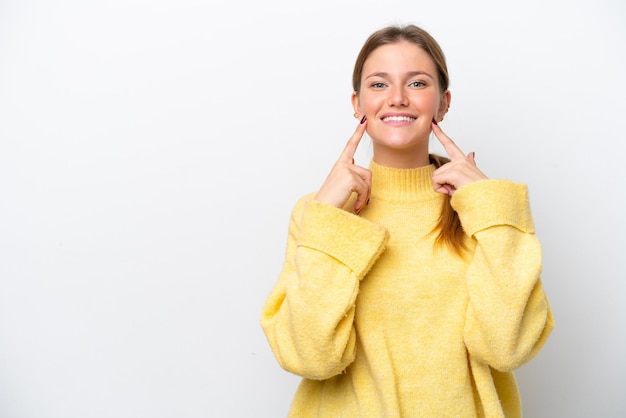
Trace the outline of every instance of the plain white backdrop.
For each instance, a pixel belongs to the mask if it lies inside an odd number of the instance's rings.
[[[79,0],[0,0],[0,418],[200,417],[285,417],[298,380],[278,367],[259,325],[260,310],[282,266],[289,214],[297,198],[318,188],[356,125],[350,103],[352,62],[370,32],[392,23],[416,23],[432,33],[446,52],[451,75],[452,107],[442,127],[466,152],[475,151],[478,164],[487,175],[528,183],[537,232],[544,246],[544,281],[557,325],[542,353],[518,372],[526,418],[626,417],[626,268],[624,263],[625,197],[626,7],[622,0],[527,1],[317,1]],[[367,140],[362,142],[356,162],[366,166],[371,155]]]

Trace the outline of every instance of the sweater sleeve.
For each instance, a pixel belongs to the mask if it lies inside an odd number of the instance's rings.
[[[261,317],[261,324],[273,352],[279,363],[285,370],[309,379],[326,379],[342,372],[354,360],[356,351],[356,334],[353,323],[355,311],[355,304],[360,282],[382,252],[388,238],[387,231],[382,227],[346,211],[312,200],[310,196],[300,200],[292,212],[289,230],[285,262],[278,280],[265,303]]]
[[[541,348],[547,339],[554,325],[549,303],[542,287],[540,276],[542,265],[541,246],[536,236],[530,210],[527,186],[504,180],[483,180],[463,187],[454,194],[451,203],[458,214],[465,232],[475,240],[476,247],[467,271],[467,286],[469,297],[464,334],[466,346],[474,359],[501,371],[510,371],[530,360]]]

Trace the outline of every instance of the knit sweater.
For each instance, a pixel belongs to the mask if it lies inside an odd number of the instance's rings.
[[[513,370],[531,359],[541,348],[553,328],[552,315],[540,281],[541,249],[534,232],[526,186],[503,180],[481,180],[457,189],[450,202],[460,217],[469,250],[464,258],[444,247],[436,247],[434,230],[445,197],[432,189],[433,165],[409,170],[389,168],[371,162],[372,182],[370,201],[359,215],[313,200],[313,194],[300,199],[292,212],[284,267],[262,310],[261,324],[278,363],[286,370],[303,377],[291,406],[291,417],[521,417],[521,402]]]

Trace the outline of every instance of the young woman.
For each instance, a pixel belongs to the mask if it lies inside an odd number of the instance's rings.
[[[445,57],[436,41],[425,31],[413,26],[384,28],[369,36],[354,65],[352,105],[360,122],[319,191],[299,199],[292,213],[284,268],[262,311],[261,323],[276,358],[284,369],[303,377],[291,407],[290,417],[520,417],[521,404],[513,370],[530,360],[544,344],[553,327],[552,315],[540,281],[541,247],[534,233],[526,186],[504,180],[488,179],[476,166],[473,153],[465,154],[438,126],[448,111],[451,98]],[[373,141],[373,158],[368,169],[355,165],[353,157],[365,130]],[[431,131],[442,144],[450,158],[429,155],[428,144]]]

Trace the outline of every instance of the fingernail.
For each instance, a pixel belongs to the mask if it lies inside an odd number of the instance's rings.
[[[364,115],[361,120],[360,123],[361,124],[365,123],[365,122],[367,119],[366,115]]]
[[[432,123],[438,126],[438,124],[436,120],[435,119],[434,117],[432,120]]]

